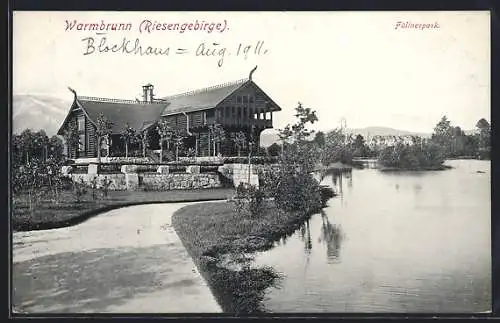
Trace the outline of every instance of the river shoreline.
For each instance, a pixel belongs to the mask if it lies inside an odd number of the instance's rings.
[[[241,265],[240,261],[244,263],[251,258],[254,253],[268,250],[274,247],[274,243],[298,230],[311,216],[319,212],[304,213],[300,212],[283,212],[270,203],[262,216],[255,220],[239,218],[233,211],[231,203],[216,203],[187,206],[177,211],[172,218],[173,226],[188,252],[192,257],[200,272],[207,282],[223,311],[237,315],[244,315],[267,312],[262,306],[265,290],[280,280],[281,276],[270,267],[251,268],[248,264]],[[239,265],[240,269],[229,268],[225,265],[228,259]]]
[[[409,313],[477,313],[491,308],[490,204],[490,163],[485,161],[446,161],[453,169],[446,171],[384,173],[372,168],[354,172],[340,180],[334,176],[327,176],[323,182],[337,188],[341,194],[339,198],[331,199],[323,211],[325,216],[313,216],[301,230],[283,240],[272,249],[256,254],[254,266],[269,266],[285,276],[278,287],[267,289],[263,306],[272,313],[353,313]]]

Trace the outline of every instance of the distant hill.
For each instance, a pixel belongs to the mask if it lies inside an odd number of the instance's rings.
[[[411,135],[420,136],[428,139],[431,135],[431,133],[414,132],[403,130],[386,127],[378,127],[374,126],[371,127],[347,129],[347,132],[355,135],[360,134],[365,138],[376,136],[404,136]],[[278,134],[276,129],[270,129],[261,134],[261,146],[267,147],[271,145],[276,142],[279,142]],[[476,130],[464,130],[465,134],[469,135],[474,133]],[[330,130],[321,130],[324,132],[328,132]]]
[[[54,97],[41,95],[13,95],[12,108],[12,121],[13,133],[19,133],[28,128],[34,131],[44,129],[48,136],[55,135],[70,108],[71,101],[59,99]]]
[[[354,134],[360,134],[365,138],[369,137],[378,136],[405,136],[412,135],[424,137],[430,137],[432,133],[426,133],[414,132],[403,130],[386,127],[378,127],[372,126],[374,127],[357,128],[351,129],[347,129],[348,132]]]

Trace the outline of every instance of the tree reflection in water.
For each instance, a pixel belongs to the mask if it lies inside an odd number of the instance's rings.
[[[310,223],[308,219],[301,227],[300,229],[300,233],[301,239],[304,243],[305,251],[309,255],[312,249],[312,240],[310,230]]]
[[[343,182],[342,180],[343,178],[341,173],[333,173],[332,175],[332,179],[334,187],[336,188],[340,195],[342,195],[343,189]]]
[[[343,240],[343,234],[342,230],[341,225],[333,224],[329,221],[328,217],[323,211],[321,214],[322,218],[322,222],[321,233],[318,242],[322,242],[326,245],[327,251],[327,259],[328,263],[340,263],[340,252],[341,244]]]
[[[346,171],[345,176],[348,180],[348,183],[347,184],[349,189],[352,188],[353,185],[352,174],[351,172],[347,172]]]

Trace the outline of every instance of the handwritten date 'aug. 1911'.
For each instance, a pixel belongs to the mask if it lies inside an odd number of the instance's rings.
[[[106,37],[102,37],[98,40],[93,37],[87,37],[82,39],[84,46],[84,50],[83,55],[88,55],[118,53],[129,55],[150,56],[194,55],[196,57],[216,58],[218,66],[222,67],[225,58],[229,56],[239,57],[245,59],[252,55],[257,56],[266,55],[269,50],[264,47],[264,41],[259,41],[244,43],[240,43],[231,48],[222,45],[216,42],[203,42],[194,48],[174,47],[170,46],[164,47],[155,47],[142,44],[140,39],[130,40],[124,37],[120,43],[111,43]]]

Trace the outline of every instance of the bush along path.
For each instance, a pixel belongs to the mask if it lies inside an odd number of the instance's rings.
[[[266,289],[279,284],[281,275],[270,268],[265,267],[255,268],[251,266],[254,252],[271,249],[275,242],[297,230],[312,215],[320,212],[327,200],[335,194],[332,190],[321,186],[311,173],[319,161],[320,155],[317,145],[305,139],[310,137],[310,133],[305,127],[307,123],[313,123],[317,120],[315,112],[300,105],[296,108],[298,122],[293,125],[289,125],[281,132],[280,137],[287,145],[279,157],[279,167],[260,169],[260,187],[242,184],[237,188],[235,197],[231,202],[190,205],[177,211],[172,218],[172,223],[178,235],[211,288],[223,311],[239,315],[253,314],[265,311],[262,304]]]
[[[185,207],[177,211],[172,218],[172,224],[178,235],[203,276],[207,282],[223,311],[237,315],[253,314],[266,311],[261,305],[267,288],[278,285],[281,278],[280,274],[268,267],[252,268],[252,253],[267,250],[273,247],[274,243],[298,230],[303,223],[315,212],[305,213],[300,211],[286,212],[276,207],[272,201],[266,201],[263,210],[258,218],[249,217],[243,213],[235,212],[233,203],[227,202],[203,203]]]

